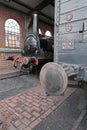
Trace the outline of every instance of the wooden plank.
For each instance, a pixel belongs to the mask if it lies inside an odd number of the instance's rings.
[[[62,15],[60,15],[60,24],[65,23],[67,23],[73,21],[82,20],[87,19],[87,7],[85,7],[80,9],[67,13],[66,13]]]
[[[84,32],[87,31],[87,20],[84,20],[80,21],[72,22],[68,23],[70,22],[62,24],[59,26],[59,34],[73,33],[78,32],[79,34],[79,30],[80,32],[83,26],[83,22],[84,24]]]
[[[69,1],[71,0],[61,0],[61,3],[64,3]]]
[[[78,8],[83,8],[87,6],[87,0],[71,0],[62,4],[61,5],[61,12],[59,13],[65,13],[70,11],[80,9]]]
[[[83,36],[83,42],[86,43],[87,43],[87,31],[86,31]]]
[[[60,25],[59,30],[59,34],[63,34],[70,33],[78,32],[79,30],[79,28],[80,22],[72,22],[70,23],[69,23],[65,24],[67,23]]]

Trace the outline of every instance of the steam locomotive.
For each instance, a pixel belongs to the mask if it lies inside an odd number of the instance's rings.
[[[19,63],[21,71],[24,70],[28,70],[28,72],[31,72],[33,68],[41,68],[44,64],[48,62],[53,61],[53,40],[52,38],[48,38],[44,37],[41,35],[37,36],[39,35],[33,34],[29,34],[26,38],[24,44],[24,49],[22,50],[22,54],[20,58],[19,56],[19,61],[18,61],[20,64]],[[17,67],[17,57],[14,61],[14,67]]]
[[[21,56],[9,57],[8,60],[13,60],[14,62],[14,66],[15,68],[18,67],[20,68],[20,71],[26,71],[30,72],[34,69],[32,68],[36,68],[36,71],[39,67],[40,69],[44,64],[48,62],[53,61],[53,38],[48,37],[41,35],[38,34],[38,15],[35,11],[33,14],[33,33],[29,34],[28,35],[25,40],[24,43],[24,49],[22,51]]]

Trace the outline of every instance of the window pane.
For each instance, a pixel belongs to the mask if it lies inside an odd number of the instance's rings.
[[[17,23],[18,22],[13,19],[8,19],[7,21],[6,19],[5,26],[6,42],[6,46],[9,47],[20,47],[20,31],[19,24]]]
[[[47,30],[45,33],[45,35],[51,37],[52,36],[50,31]]]
[[[40,27],[39,29],[39,34],[42,34]]]

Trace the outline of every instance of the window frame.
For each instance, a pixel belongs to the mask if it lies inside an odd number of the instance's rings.
[[[5,22],[5,46],[9,48],[20,48],[20,27],[17,21],[13,19],[9,18],[11,19],[7,19]]]

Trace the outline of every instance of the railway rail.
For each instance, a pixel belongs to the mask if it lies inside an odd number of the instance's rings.
[[[24,75],[26,73],[19,72],[16,72],[12,73],[4,74],[0,75],[0,80],[3,80],[12,78]]]

